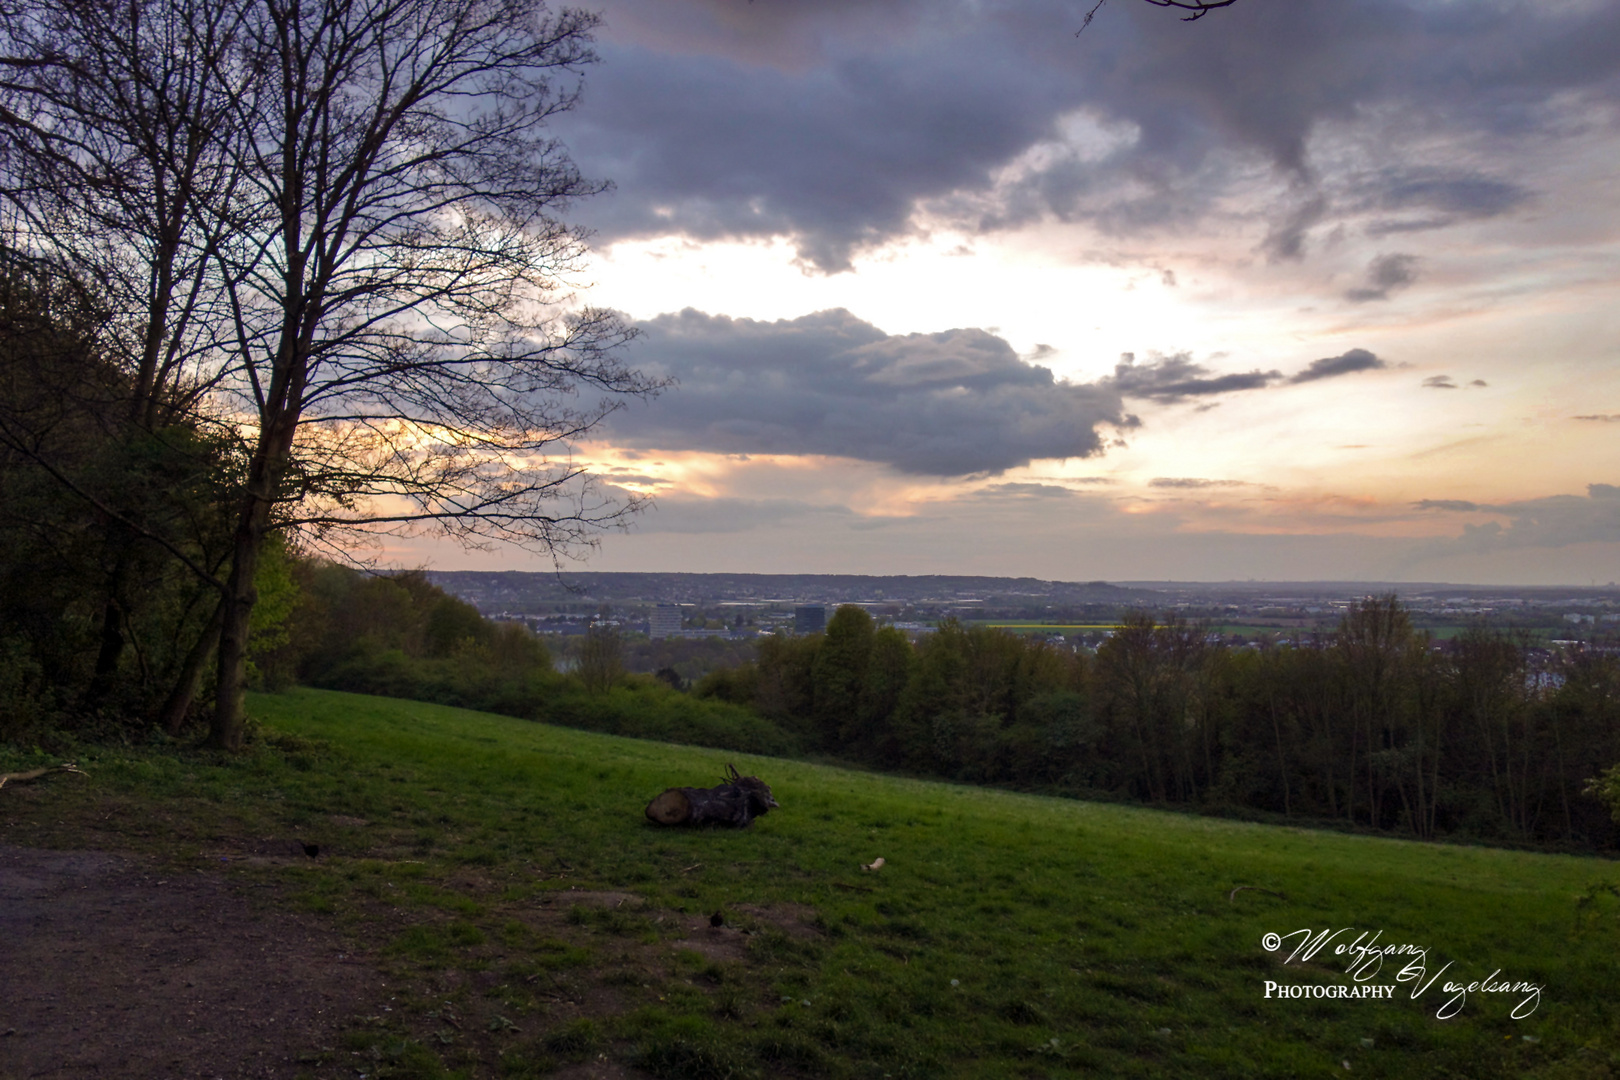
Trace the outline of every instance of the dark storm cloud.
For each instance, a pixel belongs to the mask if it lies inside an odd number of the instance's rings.
[[[1392,292],[1408,286],[1416,280],[1416,267],[1418,260],[1414,255],[1396,253],[1376,256],[1369,265],[1365,284],[1346,293],[1346,297],[1353,302],[1367,302],[1387,299]]]
[[[1116,366],[1114,375],[1103,381],[1124,396],[1150,400],[1163,404],[1179,403],[1193,398],[1262,388],[1282,378],[1282,372],[1254,370],[1246,373],[1216,374],[1206,367],[1191,360],[1188,354],[1182,353],[1166,357],[1160,357],[1147,364],[1137,365],[1133,354],[1125,354]]]
[[[928,51],[842,56],[805,71],[743,64],[729,57],[672,55],[643,47],[605,48],[610,63],[593,79],[588,103],[561,128],[585,168],[616,180],[618,195],[583,209],[582,216],[609,237],[677,232],[699,239],[791,235],[804,261],[826,271],[845,269],[853,251],[905,233],[916,201],[986,184],[987,171],[1042,138],[1063,101],[1062,82],[1016,62],[995,44],[962,40],[935,42]]]
[[[1518,140],[1552,139],[1614,94],[1620,63],[1620,4],[1462,4],[1404,0],[1248,0],[1189,25],[1150,5],[1122,0],[1105,8],[1081,39],[1073,33],[1084,12],[1071,0],[1016,0],[989,6],[962,0],[835,0],[813,4],[775,0],[603,0],[609,29],[583,107],[557,126],[588,172],[616,179],[619,193],[582,209],[606,238],[677,233],[697,238],[787,236],[809,265],[835,272],[860,248],[906,234],[921,203],[954,209],[987,230],[1056,214],[1122,232],[1176,228],[1204,214],[1245,172],[1240,159],[1258,157],[1292,180],[1297,195],[1275,211],[1264,251],[1276,260],[1305,254],[1311,230],[1337,214],[1358,214],[1374,232],[1402,232],[1514,212],[1534,195],[1512,172]],[[1502,157],[1488,169],[1374,160],[1360,178],[1316,176],[1306,145],[1324,121],[1368,119],[1394,127],[1422,126],[1439,146],[1450,138],[1487,137]],[[1063,142],[1064,118],[1080,115],[1111,135],[1097,146]],[[1039,143],[1058,147],[1011,179],[997,173]]]
[[[1290,384],[1299,384],[1370,370],[1386,369],[1389,365],[1367,349],[1356,348],[1338,356],[1318,359],[1312,362],[1304,369],[1287,380]]]
[[[1048,368],[1021,360],[1005,340],[977,328],[892,336],[840,309],[772,323],[715,316],[688,309],[639,324],[645,335],[636,345],[635,364],[649,374],[674,377],[680,384],[652,402],[616,413],[606,434],[623,446],[732,453],[832,455],[884,463],[907,473],[942,476],[1000,472],[1035,460],[1086,457],[1103,451],[1097,426],[1126,424],[1118,390],[1106,384],[1078,385],[1057,379]]]

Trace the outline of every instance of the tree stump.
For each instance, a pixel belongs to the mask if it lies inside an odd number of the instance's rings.
[[[645,813],[648,820],[661,825],[722,825],[747,828],[755,818],[778,806],[768,786],[757,777],[741,777],[729,763],[727,781],[712,789],[684,787],[667,789],[648,804]]]
[[[646,817],[659,824],[668,825],[683,824],[690,818],[692,802],[685,792],[690,789],[672,788],[662,793],[649,803],[646,809]]]

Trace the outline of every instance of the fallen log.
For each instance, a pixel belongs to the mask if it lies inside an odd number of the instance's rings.
[[[34,769],[26,771],[0,774],[0,788],[4,787],[6,783],[12,781],[21,782],[36,779],[54,771],[62,771],[82,775],[87,775],[73,763],[64,763],[59,765]]]
[[[758,778],[740,776],[733,765],[728,764],[725,782],[711,790],[686,787],[668,789],[653,799],[646,808],[646,818],[661,825],[722,825],[747,828],[755,818],[778,806],[768,785]]]

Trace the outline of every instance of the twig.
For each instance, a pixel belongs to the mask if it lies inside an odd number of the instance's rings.
[[[1150,4],[1161,7],[1173,8],[1192,12],[1181,19],[1185,22],[1196,21],[1215,9],[1232,6],[1238,0],[1145,0]],[[1075,36],[1079,36],[1091,22],[1106,0],[1098,0],[1083,19],[1081,29],[1077,30]]]
[[[72,763],[64,763],[54,766],[44,767],[28,771],[0,774],[0,789],[9,781],[26,781],[38,778],[52,771],[62,771],[82,775],[89,775]]]
[[[699,863],[685,868],[680,872],[685,873],[701,868],[703,864]]]
[[[1077,30],[1075,36],[1079,37],[1091,22],[1106,0],[1097,0],[1097,2],[1084,17],[1081,28]]]
[[[1238,886],[1229,893],[1229,902],[1235,902],[1235,897],[1238,892],[1249,890],[1262,892],[1280,899],[1287,900],[1286,896],[1280,892],[1256,886]]]

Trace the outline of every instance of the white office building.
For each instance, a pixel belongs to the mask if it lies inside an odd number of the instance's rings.
[[[680,636],[682,628],[682,614],[680,604],[659,603],[649,616],[649,638],[656,639]]]

